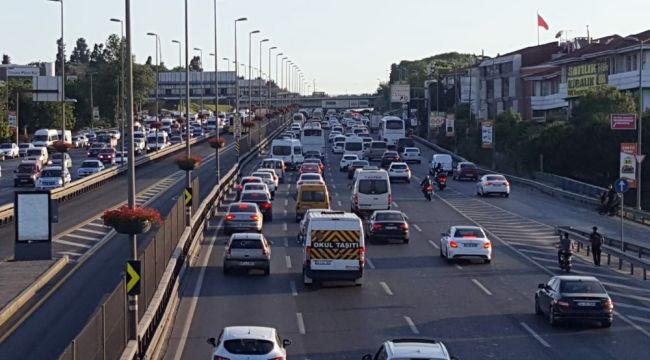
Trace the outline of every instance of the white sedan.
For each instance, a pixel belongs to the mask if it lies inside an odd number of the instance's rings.
[[[404,162],[392,162],[389,166],[388,173],[390,180],[403,180],[410,184],[411,176],[411,171],[408,165]]]
[[[251,174],[251,176],[258,177],[262,179],[262,180],[268,187],[272,197],[274,197],[274,195],[278,185],[274,176],[274,173],[273,176],[270,172],[264,171],[256,171]]]
[[[77,172],[78,177],[82,177],[94,174],[99,172],[105,169],[105,168],[102,162],[98,160],[85,160],[78,169]]]
[[[340,161],[339,168],[341,172],[346,171],[347,171],[348,164],[349,165],[354,161],[360,160],[356,154],[344,154],[341,159]]]
[[[344,153],[344,142],[336,141],[332,146],[332,153],[336,154],[340,154]]]
[[[220,334],[218,339],[214,338],[207,339],[208,343],[213,346],[212,356],[211,359],[231,359],[235,360],[244,359],[250,360],[269,359],[286,359],[286,349],[291,343],[287,338],[280,341],[280,337],[276,329],[267,327],[247,326],[231,326],[223,329]]]
[[[473,226],[451,226],[447,232],[441,234],[440,245],[440,255],[448,260],[463,258],[475,258],[482,259],[484,263],[490,263],[492,259],[492,244],[481,227]]]
[[[19,157],[19,148],[17,144],[13,143],[5,143],[0,145],[0,157],[10,157],[13,159]]]
[[[405,161],[406,162],[412,162],[421,163],[421,153],[419,148],[415,147],[405,147],[400,155],[401,159]]]
[[[482,176],[476,185],[476,194],[479,196],[487,196],[491,194],[499,194],[505,197],[509,197],[510,191],[510,185],[506,178],[502,175],[489,174]]]

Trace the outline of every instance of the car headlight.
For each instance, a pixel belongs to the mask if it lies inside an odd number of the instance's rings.
[[[59,178],[57,182],[59,185],[62,185],[63,182],[62,179]]]

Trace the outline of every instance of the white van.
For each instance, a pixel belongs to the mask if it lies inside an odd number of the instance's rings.
[[[434,175],[434,170],[438,164],[441,164],[442,170],[446,172],[451,174],[453,170],[453,161],[451,155],[447,154],[434,154],[430,163],[430,174]]]
[[[323,281],[336,281],[347,280],[352,281],[358,286],[362,285],[362,281],[365,259],[365,243],[363,226],[360,218],[354,214],[340,211],[320,211],[312,214],[304,234],[303,265],[302,264],[303,282],[306,286]]]
[[[351,211],[359,214],[370,213],[376,210],[391,210],[392,196],[390,181],[388,173],[384,169],[372,170],[365,170],[361,169],[357,175],[352,188],[351,201]]]
[[[275,158],[283,160],[284,164],[290,169],[296,169],[303,163],[304,159],[301,142],[295,139],[285,139],[276,139],[272,141],[270,155],[271,158]]]
[[[31,148],[27,150],[26,156],[24,160],[28,160],[40,162],[41,165],[44,166],[48,164],[49,160],[49,155],[48,151],[46,147],[34,147],[36,148]]]
[[[363,148],[363,138],[356,136],[350,136],[345,139],[344,145],[344,154],[356,154],[360,159],[363,158],[364,153]]]
[[[169,145],[169,139],[168,135],[166,131],[158,131],[157,133],[157,135],[155,131],[148,133],[147,140],[147,150],[152,151],[161,150],[165,148]]]
[[[259,168],[264,169],[273,169],[279,179],[279,182],[284,182],[285,169],[285,165],[283,161],[284,160],[272,158],[265,158],[260,164]]]
[[[54,142],[59,140],[58,130],[54,129],[40,129],[35,132],[33,137],[32,144],[35,147],[47,147],[51,146]]]

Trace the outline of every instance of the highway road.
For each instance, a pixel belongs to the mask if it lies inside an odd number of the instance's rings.
[[[126,260],[130,257],[130,249],[127,236],[117,234],[108,241],[86,261],[37,309],[0,344],[0,359],[48,359],[58,357],[83,327],[94,312],[104,296],[112,291],[121,278]],[[54,232],[58,235],[67,233],[71,229],[95,221],[104,210],[126,200],[126,177],[119,177],[99,188],[63,203],[60,208],[60,221],[55,227]],[[184,176],[180,177],[176,176],[178,170],[173,155],[136,169],[136,183],[139,201],[151,200],[149,206],[157,209],[163,214],[167,214],[185,187]],[[216,183],[214,155],[215,151],[206,143],[194,146],[191,154],[201,156],[206,160],[193,174],[194,178],[199,178],[201,199],[208,195]],[[13,249],[13,226],[0,227],[0,249],[5,255]],[[231,146],[221,153],[221,170],[224,175],[237,161],[236,153]],[[55,254],[60,255],[65,249],[79,251],[79,247],[55,242],[54,247]],[[138,246],[141,251],[150,240],[150,236],[138,237]],[[80,244],[89,244],[89,242],[79,238],[65,238]],[[175,181],[168,181],[160,188],[160,182],[171,178]],[[227,144],[231,144],[232,136],[225,136]],[[34,341],[25,339],[38,339],[39,346],[34,346]],[[4,334],[9,328],[1,328],[0,334]],[[95,227],[91,231],[100,232]],[[109,231],[104,227],[104,234]]]
[[[603,282],[615,301],[616,317],[610,330],[588,325],[551,326],[534,314],[534,293],[538,284],[557,273],[554,225],[573,225],[587,229],[597,223],[605,234],[616,234],[618,223],[613,219],[600,216],[590,209],[514,186],[510,198],[476,198],[473,183],[453,182],[430,203],[424,200],[416,182],[393,184],[393,207],[409,215],[411,238],[410,244],[366,245],[367,264],[362,287],[332,285],[313,289],[303,287],[301,273],[301,249],[295,240],[297,229],[294,212],[295,174],[292,179],[281,185],[273,204],[273,222],[264,224],[264,235],[273,242],[271,276],[245,275],[223,276],[222,259],[225,236],[215,230],[204,242],[196,266],[190,270],[182,285],[181,301],[163,358],[169,360],[210,358],[211,348],[204,339],[217,336],[223,327],[234,325],[257,325],[277,327],[281,336],[293,340],[288,352],[290,359],[360,359],[364,353],[374,353],[383,340],[399,337],[428,337],[443,341],[454,356],[464,359],[639,359],[647,357],[647,343],[650,338],[650,287],[647,283],[606,267],[596,268],[583,258],[575,258],[574,273],[595,275]],[[449,263],[440,258],[438,244],[440,233],[452,225],[478,223],[490,231],[494,246],[493,261],[489,265],[467,262]],[[329,153],[325,178],[333,197],[333,208],[350,211],[349,179],[337,171],[340,156]],[[627,223],[631,237],[647,242],[647,229]],[[412,167],[417,180],[427,173],[427,161]],[[422,147],[424,159],[430,159],[432,152]],[[221,218],[211,219],[211,226],[218,227]]]

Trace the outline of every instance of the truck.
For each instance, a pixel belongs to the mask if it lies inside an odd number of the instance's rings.
[[[62,136],[62,130],[57,130],[57,133],[59,140],[63,140],[63,142],[71,144],[72,142],[72,134],[70,130],[65,130],[65,136]]]
[[[117,145],[117,138],[115,138],[112,134],[104,132],[98,134],[94,143],[102,143],[107,145],[107,147],[111,148],[115,148]]]

